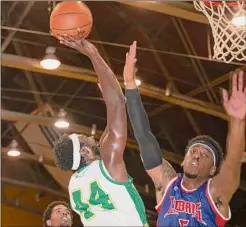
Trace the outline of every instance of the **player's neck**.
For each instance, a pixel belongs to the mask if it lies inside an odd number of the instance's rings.
[[[183,177],[182,184],[186,189],[191,190],[199,188],[199,187],[207,181],[207,179],[201,178],[197,178],[193,179],[189,178],[188,177],[184,175]]]
[[[101,159],[97,156],[95,157],[90,159],[86,159],[86,165],[89,165],[95,161]]]

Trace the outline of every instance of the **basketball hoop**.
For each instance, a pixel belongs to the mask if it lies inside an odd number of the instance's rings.
[[[213,58],[219,60],[229,63],[234,60],[241,61],[246,61],[246,2],[244,1],[193,1],[195,9],[201,12],[207,17],[211,27],[214,40],[213,54]]]

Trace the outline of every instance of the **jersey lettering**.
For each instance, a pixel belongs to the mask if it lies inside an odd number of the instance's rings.
[[[95,181],[90,184],[91,189],[91,195],[89,201],[90,204],[95,206],[98,205],[102,208],[106,210],[111,210],[115,209],[115,208],[109,197],[110,196],[101,189],[96,181]]]
[[[206,224],[203,219],[201,211],[201,203],[196,203],[188,201],[182,200],[176,200],[174,196],[170,196],[170,203],[171,203],[169,208],[165,215],[165,217],[172,214],[177,214],[182,213],[191,214],[192,216],[192,217],[196,218],[196,220],[203,224]]]
[[[72,197],[75,204],[75,210],[84,215],[84,218],[88,220],[89,219],[93,217],[94,217],[95,214],[90,210],[90,205],[97,206],[98,206],[106,210],[113,210],[116,208],[115,207],[108,194],[100,188],[99,184],[95,181],[93,181],[90,185],[90,198],[87,204],[84,200],[83,202],[81,190],[77,190],[73,192],[72,193]]]
[[[179,223],[180,227],[184,227],[188,226],[189,222],[189,220],[183,219],[179,219]]]
[[[72,193],[73,200],[75,204],[75,211],[76,209],[79,213],[83,214],[85,219],[89,219],[93,217],[94,215],[94,213],[92,213],[89,207],[89,204],[86,203],[82,201],[82,195],[80,190],[77,190]]]

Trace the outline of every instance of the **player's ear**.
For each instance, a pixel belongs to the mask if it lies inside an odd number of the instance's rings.
[[[47,226],[51,226],[51,220],[47,220],[46,223]]]
[[[214,175],[216,171],[216,167],[214,166],[213,166],[210,171],[210,173],[209,171],[210,176],[214,176]]]

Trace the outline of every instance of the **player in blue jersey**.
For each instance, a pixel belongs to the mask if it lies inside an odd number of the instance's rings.
[[[182,165],[184,174],[177,174],[170,164],[166,160],[162,159],[161,151],[158,143],[151,131],[147,115],[142,104],[141,99],[135,81],[136,43],[131,47],[130,53],[126,57],[126,62],[124,70],[124,78],[125,82],[128,114],[133,128],[134,134],[139,146],[142,160],[145,168],[147,172],[152,179],[156,189],[157,207],[158,215],[157,226],[167,227],[204,226],[214,227],[217,226],[221,227],[230,219],[231,215],[229,203],[233,195],[239,186],[242,158],[245,145],[245,126],[246,104],[246,90],[244,87],[244,72],[235,73],[232,77],[232,90],[230,95],[223,89],[222,94],[224,107],[229,117],[229,129],[227,139],[226,157],[222,164],[222,150],[218,143],[210,137],[202,135],[196,137],[189,141],[184,159]]]

